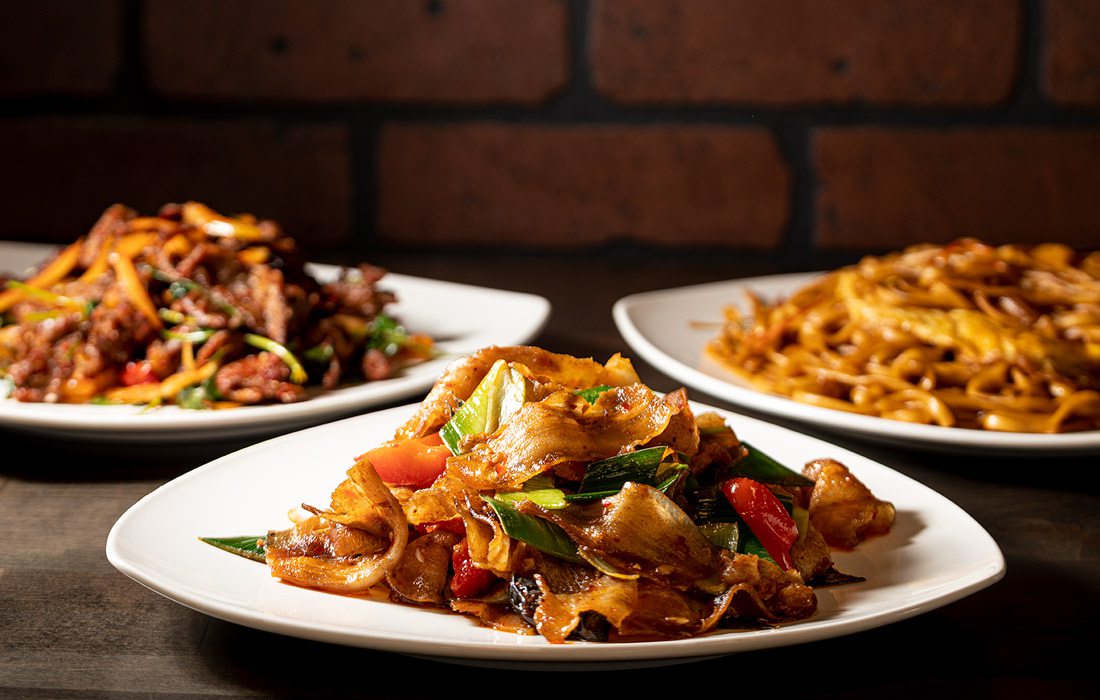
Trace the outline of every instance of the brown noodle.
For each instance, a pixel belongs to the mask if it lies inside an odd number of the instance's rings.
[[[748,313],[730,305],[722,332],[707,346],[707,354],[759,389],[806,403],[863,414],[934,425],[1016,432],[1051,433],[1100,429],[1100,251],[1081,256],[1062,244],[990,246],[974,239],[963,239],[945,246],[921,245],[879,257],[866,257],[858,263],[818,277],[783,300],[768,304],[750,292]]]

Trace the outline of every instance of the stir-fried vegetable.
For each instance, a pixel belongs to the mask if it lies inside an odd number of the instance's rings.
[[[721,490],[771,557],[784,569],[793,568],[790,552],[799,535],[796,523],[773,492],[762,483],[743,477],[738,477],[721,483]]]
[[[443,471],[450,453],[437,432],[422,438],[415,438],[374,448],[363,455],[383,480],[389,484],[419,488],[430,486]]]
[[[507,362],[500,360],[493,365],[472,394],[441,429],[441,436],[454,455],[461,454],[461,442],[464,437],[492,432],[527,400],[530,385],[527,379]]]

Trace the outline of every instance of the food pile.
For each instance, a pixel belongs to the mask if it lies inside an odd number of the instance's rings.
[[[1082,255],[1061,244],[991,246],[974,239],[962,239],[945,246],[921,245],[880,257],[867,257],[857,264],[820,276],[785,299],[767,302],[751,295],[748,313],[730,305],[723,328],[706,349],[709,355],[754,387],[801,402],[868,415],[939,426],[1033,433],[1058,433],[1100,429],[1100,252]]]
[[[11,398],[27,402],[156,404],[173,403],[189,408],[231,407],[248,404],[296,402],[346,383],[385,379],[404,366],[433,356],[431,338],[411,334],[384,311],[395,295],[375,287],[385,271],[365,263],[324,284],[309,275],[301,249],[275,222],[248,215],[225,216],[198,202],[165,205],[155,216],[143,216],[121,204],[109,207],[86,235],[64,249],[28,279],[0,279],[0,380],[6,380]]]
[[[894,519],[894,506],[875,497],[844,465],[825,457],[810,462],[798,474],[739,438],[717,413],[695,415],[683,389],[662,396],[643,384],[628,360],[616,354],[605,364],[524,346],[491,347],[453,362],[392,440],[359,456],[325,508],[307,504],[291,511],[292,527],[253,537],[203,538],[211,544],[265,562],[281,581],[335,593],[358,594],[384,587],[394,602],[453,610],[495,629],[542,636],[550,642],[674,639],[700,635],[722,627],[773,625],[809,617],[818,607],[813,586],[852,580],[833,567],[831,549],[852,549],[865,539],[888,532]]]

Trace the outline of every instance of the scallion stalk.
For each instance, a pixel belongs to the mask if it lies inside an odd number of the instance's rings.
[[[261,350],[271,352],[284,361],[290,369],[290,379],[292,383],[303,384],[307,381],[308,376],[301,364],[291,351],[281,344],[267,337],[246,332],[244,339],[246,343]]]

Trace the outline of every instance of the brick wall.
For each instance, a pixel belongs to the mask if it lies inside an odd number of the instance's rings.
[[[200,198],[220,209],[272,216],[317,252],[433,248],[598,254],[628,250],[665,256],[670,250],[732,256],[780,256],[795,265],[971,234],[996,242],[1061,240],[1083,248],[1100,248],[1100,3],[1093,0],[466,0],[44,0],[10,6],[0,30],[0,239],[66,241],[86,229],[105,205],[119,200],[146,210],[166,201]]]

